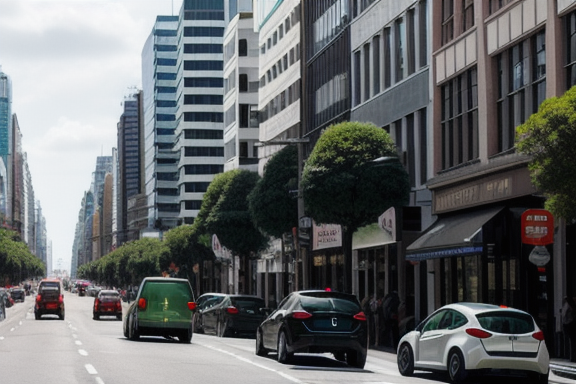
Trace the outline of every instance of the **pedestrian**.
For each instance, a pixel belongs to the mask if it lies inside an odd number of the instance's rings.
[[[383,305],[382,303],[383,308],[384,320],[385,327],[384,332],[384,344],[395,349],[399,340],[399,333],[398,310],[400,303],[399,294],[395,291],[388,294],[384,300]]]
[[[569,296],[565,296],[562,309],[562,317],[563,329],[564,333],[568,340],[569,344],[569,358],[571,362],[576,362],[576,304],[573,298]]]

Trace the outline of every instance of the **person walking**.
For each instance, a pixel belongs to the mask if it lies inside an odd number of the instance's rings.
[[[573,298],[569,296],[565,296],[562,309],[562,315],[563,331],[569,342],[569,358],[571,362],[576,362],[576,304]]]

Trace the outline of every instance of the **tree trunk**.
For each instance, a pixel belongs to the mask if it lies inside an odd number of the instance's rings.
[[[353,234],[355,230],[349,228],[345,226],[342,226],[342,246],[344,262],[343,269],[343,286],[342,291],[348,293],[352,293],[352,240]]]

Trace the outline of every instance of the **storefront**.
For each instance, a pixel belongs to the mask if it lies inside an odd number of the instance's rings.
[[[529,260],[534,246],[522,243],[522,214],[529,209],[543,207],[544,199],[536,193],[530,181],[528,170],[525,166],[487,169],[482,176],[468,181],[461,177],[457,180],[437,178],[428,185],[433,194],[433,214],[437,216],[437,220],[406,248],[406,260],[415,266],[415,291],[426,293],[418,295],[416,304],[421,310],[421,318],[435,309],[448,303],[468,301],[510,306],[525,310],[532,314],[547,336],[547,343],[552,344],[555,326],[554,307],[554,247],[550,245],[546,247],[551,256],[550,261],[543,265],[536,265]]]

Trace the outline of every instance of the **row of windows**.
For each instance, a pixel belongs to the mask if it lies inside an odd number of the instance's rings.
[[[184,171],[185,175],[208,175],[222,173],[223,171],[223,165],[217,164],[192,164],[190,165],[184,165]]]
[[[258,117],[258,109],[257,105],[242,104],[238,105],[240,117],[238,121],[239,128],[258,128],[259,124]],[[224,124],[226,127],[235,122],[236,120],[236,106],[234,103],[225,113],[225,119]]]
[[[184,86],[191,88],[223,88],[223,78],[205,77],[186,77],[184,80]]]
[[[474,26],[474,0],[457,0],[456,2],[453,0],[442,0],[442,44],[445,44],[453,40],[457,36],[463,33]],[[461,26],[455,26],[455,14],[462,14],[461,21]]]
[[[175,45],[157,44],[155,44],[155,51],[162,52],[173,52],[177,51],[177,46]]]
[[[169,136],[174,135],[175,130],[174,129],[162,128],[157,128],[156,131],[157,135],[162,136]]]
[[[185,139],[203,139],[210,140],[223,139],[223,130],[218,130],[196,129],[184,129],[184,135]]]
[[[290,51],[277,61],[277,63],[267,70],[266,75],[260,79],[260,87],[264,87],[268,83],[269,83],[275,79],[290,67],[300,60],[300,44],[298,43],[295,47],[291,48]]]
[[[207,191],[208,187],[210,184],[210,182],[186,182],[188,183],[184,183],[184,191],[187,193],[195,193],[199,192],[202,193]]]
[[[202,95],[196,94],[194,95],[184,95],[184,105],[223,105],[223,95]]]
[[[169,37],[173,37],[177,36],[177,30],[155,29],[157,30],[154,30],[154,35],[156,36]]]
[[[184,156],[187,157],[224,157],[224,147],[184,147]]]
[[[177,105],[175,100],[156,100],[156,106],[160,108],[172,108],[177,106],[175,105]]]
[[[157,72],[156,75],[157,80],[176,80],[177,76],[176,73],[169,73],[161,72]]]
[[[156,65],[159,66],[176,66],[177,62],[177,60],[175,59],[161,58],[157,58],[156,61]]]
[[[184,54],[219,54],[223,53],[223,48],[222,44],[184,44]]]
[[[196,27],[190,26],[188,27],[184,27],[184,33],[183,31],[185,37],[224,37],[224,27]]]
[[[223,122],[223,113],[219,112],[184,112],[184,121],[187,122]]]
[[[418,1],[417,7],[409,9],[405,14],[395,20],[383,29],[381,34],[375,36],[361,48],[354,52],[353,59],[354,74],[353,99],[354,106],[358,105],[416,72],[416,70],[425,67],[428,63],[427,41],[428,15],[428,7],[427,0]]]
[[[184,70],[189,70],[196,71],[194,70],[203,71],[219,71],[223,70],[223,61],[209,60],[184,60]]]
[[[349,0],[337,0],[320,15],[311,14],[310,17],[315,19],[312,30],[312,50],[310,57],[317,53],[345,29],[349,22]]]
[[[290,105],[300,99],[301,85],[300,80],[298,80],[295,82],[285,90],[279,94],[266,105],[263,110],[259,111],[259,118],[261,124],[276,115],[282,111]]]
[[[224,11],[184,11],[184,20],[224,20]]]
[[[300,5],[297,5],[291,12],[285,20],[285,22],[279,26],[277,30],[273,32],[267,39],[267,43],[262,45],[260,48],[261,55],[265,53],[278,43],[290,29],[300,22]]]

